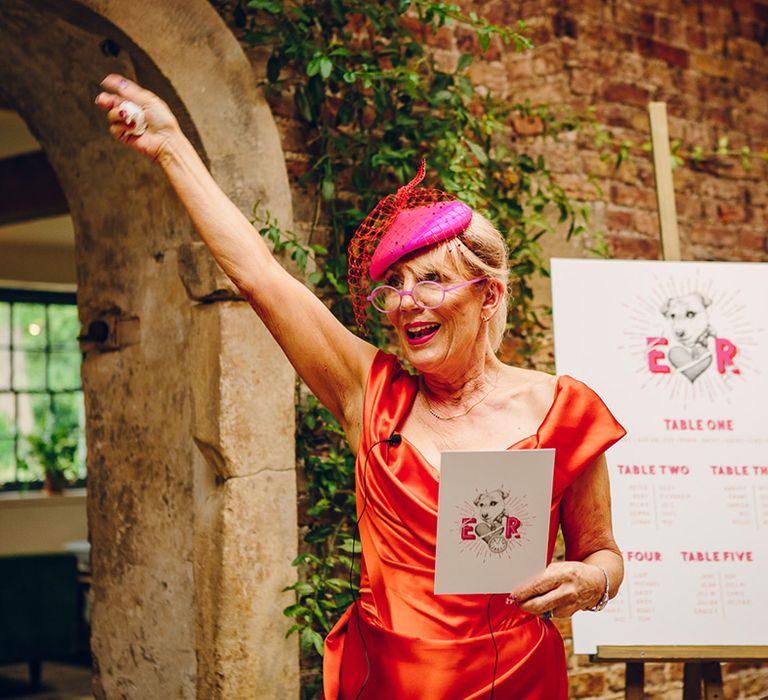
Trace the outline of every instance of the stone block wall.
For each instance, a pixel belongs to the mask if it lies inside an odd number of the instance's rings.
[[[470,72],[476,84],[511,102],[568,106],[583,114],[590,106],[614,138],[642,145],[650,139],[646,104],[651,101],[666,101],[671,139],[712,152],[724,136],[732,149],[750,148],[753,152],[768,151],[768,3],[747,0],[515,0],[465,0],[460,4],[497,24],[509,25],[525,19],[536,49],[518,54],[495,43],[482,55],[472,33],[458,26],[444,27],[429,40],[441,65],[451,69],[463,52],[477,55]],[[768,261],[768,162],[755,157],[747,169],[738,157],[679,167],[674,174],[682,258],[690,260]],[[527,149],[543,153],[549,166],[572,196],[591,205],[595,226],[603,231],[611,254],[617,258],[658,259],[661,255],[653,171],[649,154],[639,151],[619,168],[601,160],[591,134],[577,133],[556,143],[544,141],[522,122],[515,125],[516,136]],[[294,113],[292,100],[283,97],[271,104],[280,131],[292,188],[295,230],[308,230],[316,214],[313,197],[297,181],[307,168],[306,135]],[[570,622],[561,620],[560,627],[567,642],[571,697],[605,700],[624,697],[623,665],[594,665],[585,657],[571,654]],[[725,698],[751,700],[768,697],[768,665],[753,663],[724,664]],[[647,698],[658,700],[682,697],[682,664],[649,664],[646,669]],[[584,255],[583,247],[552,239],[543,243],[549,253],[569,256]],[[589,175],[596,176],[603,193],[588,182]],[[258,70],[264,53],[251,53]]]

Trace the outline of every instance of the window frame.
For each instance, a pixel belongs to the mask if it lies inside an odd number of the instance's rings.
[[[0,303],[11,303],[11,310],[8,347],[10,366],[10,384],[8,389],[0,389],[0,394],[10,394],[15,397],[21,394],[33,394],[48,395],[51,404],[55,395],[70,394],[83,391],[81,382],[78,389],[53,391],[48,386],[50,378],[47,369],[50,362],[51,348],[49,336],[50,323],[46,322],[46,344],[44,350],[46,358],[45,389],[19,391],[13,386],[14,372],[13,352],[14,348],[13,329],[13,304],[27,303],[44,305],[46,309],[46,321],[48,321],[48,307],[58,305],[77,306],[77,291],[68,291],[27,288],[17,288],[0,285]],[[13,421],[14,432],[13,439],[15,467],[14,472],[15,480],[0,484],[0,493],[7,492],[30,491],[43,490],[43,480],[18,480],[19,445],[24,438],[19,429],[18,422],[18,412],[16,410]],[[87,476],[70,483],[69,488],[81,488],[86,486]]]

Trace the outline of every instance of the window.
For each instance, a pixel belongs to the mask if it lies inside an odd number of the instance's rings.
[[[82,357],[78,343],[79,326],[75,295],[67,293],[0,289],[0,489],[40,488],[44,474],[42,461],[55,459],[68,467],[70,479],[81,482],[85,479],[84,411],[80,374]]]

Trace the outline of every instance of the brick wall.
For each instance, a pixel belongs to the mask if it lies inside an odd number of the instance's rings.
[[[768,65],[765,46],[768,41],[768,4],[739,0],[706,2],[690,0],[583,0],[554,3],[497,1],[477,4],[485,16],[499,24],[524,18],[531,28],[536,50],[523,54],[501,52],[473,65],[475,81],[513,100],[572,105],[579,110],[591,105],[616,138],[642,143],[648,140],[647,103],[652,100],[667,102],[671,138],[711,150],[724,135],[732,148],[750,147],[754,151],[768,151]],[[682,167],[674,173],[683,259],[768,261],[766,162],[755,158],[749,171],[735,157],[723,163],[705,163],[697,170]],[[659,258],[660,252],[652,169],[648,158],[635,159],[614,173],[610,164],[600,162],[588,139],[580,138],[560,146],[544,146],[550,166],[561,175],[561,182],[577,196],[597,198],[584,188],[584,173],[599,174],[606,195],[597,203],[612,254],[621,258]],[[440,46],[446,57],[462,45],[461,36]]]
[[[746,0],[489,0],[462,3],[500,25],[527,20],[536,49],[519,54],[495,44],[471,69],[474,82],[513,102],[564,104],[582,110],[594,105],[598,119],[609,127],[614,137],[642,144],[649,139],[647,104],[651,100],[667,102],[671,138],[709,150],[725,135],[731,147],[768,151],[768,4]],[[756,158],[748,170],[736,159],[677,169],[674,178],[683,259],[768,261],[768,163]],[[557,143],[534,144],[546,157],[549,166],[573,196],[590,202],[614,257],[656,259],[661,257],[652,166],[647,156],[637,156],[617,170],[601,161],[591,139],[583,133]],[[623,665],[596,665],[568,652],[571,697],[605,700],[624,697]],[[723,665],[726,699],[768,699],[768,664],[732,663]],[[294,116],[291,99],[272,102],[293,183],[306,169],[305,134]],[[649,664],[646,668],[647,697],[656,700],[681,698],[682,668],[681,664]],[[479,52],[471,32],[455,27],[443,29],[430,40],[440,61],[450,67],[462,52]],[[294,188],[295,230],[308,229],[315,214],[311,196],[296,184]],[[602,196],[586,181],[589,174],[598,175],[603,191]],[[570,623],[559,623],[570,651]],[[547,245],[562,254],[562,245],[554,241]],[[253,59],[258,65],[264,56],[256,52]],[[518,125],[522,136],[526,125]]]
[[[515,102],[566,104],[580,110],[594,105],[598,119],[609,127],[614,137],[640,143],[649,141],[647,102],[666,101],[671,138],[712,150],[724,135],[733,149],[747,146],[756,152],[768,151],[768,4],[739,0],[706,2],[701,0],[564,0],[560,2],[495,0],[468,4],[499,25],[525,19],[531,29],[535,50],[517,54],[495,48],[487,58],[472,64],[474,81]],[[768,261],[768,163],[756,158],[748,170],[735,158],[720,163],[704,163],[699,169],[679,168],[674,173],[682,259]],[[614,257],[656,259],[661,257],[653,173],[649,158],[637,157],[617,170],[601,161],[590,139],[581,136],[557,145],[541,144],[548,164],[575,198],[590,200]],[[558,623],[567,645],[571,698],[624,698],[624,666],[592,664],[587,657],[571,654],[570,622]],[[723,666],[726,699],[768,699],[768,664],[730,663]],[[657,700],[682,698],[682,664],[647,664],[646,669],[646,697]],[[471,37],[462,31],[439,35],[437,53],[447,63],[472,45]],[[585,183],[585,174],[598,174],[604,195],[600,196]],[[562,251],[561,244],[552,241],[551,248]]]

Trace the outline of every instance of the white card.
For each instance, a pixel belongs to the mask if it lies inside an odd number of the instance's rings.
[[[555,449],[528,450],[445,452],[441,455],[435,576],[435,594],[477,594],[506,593],[544,570],[546,566]]]

